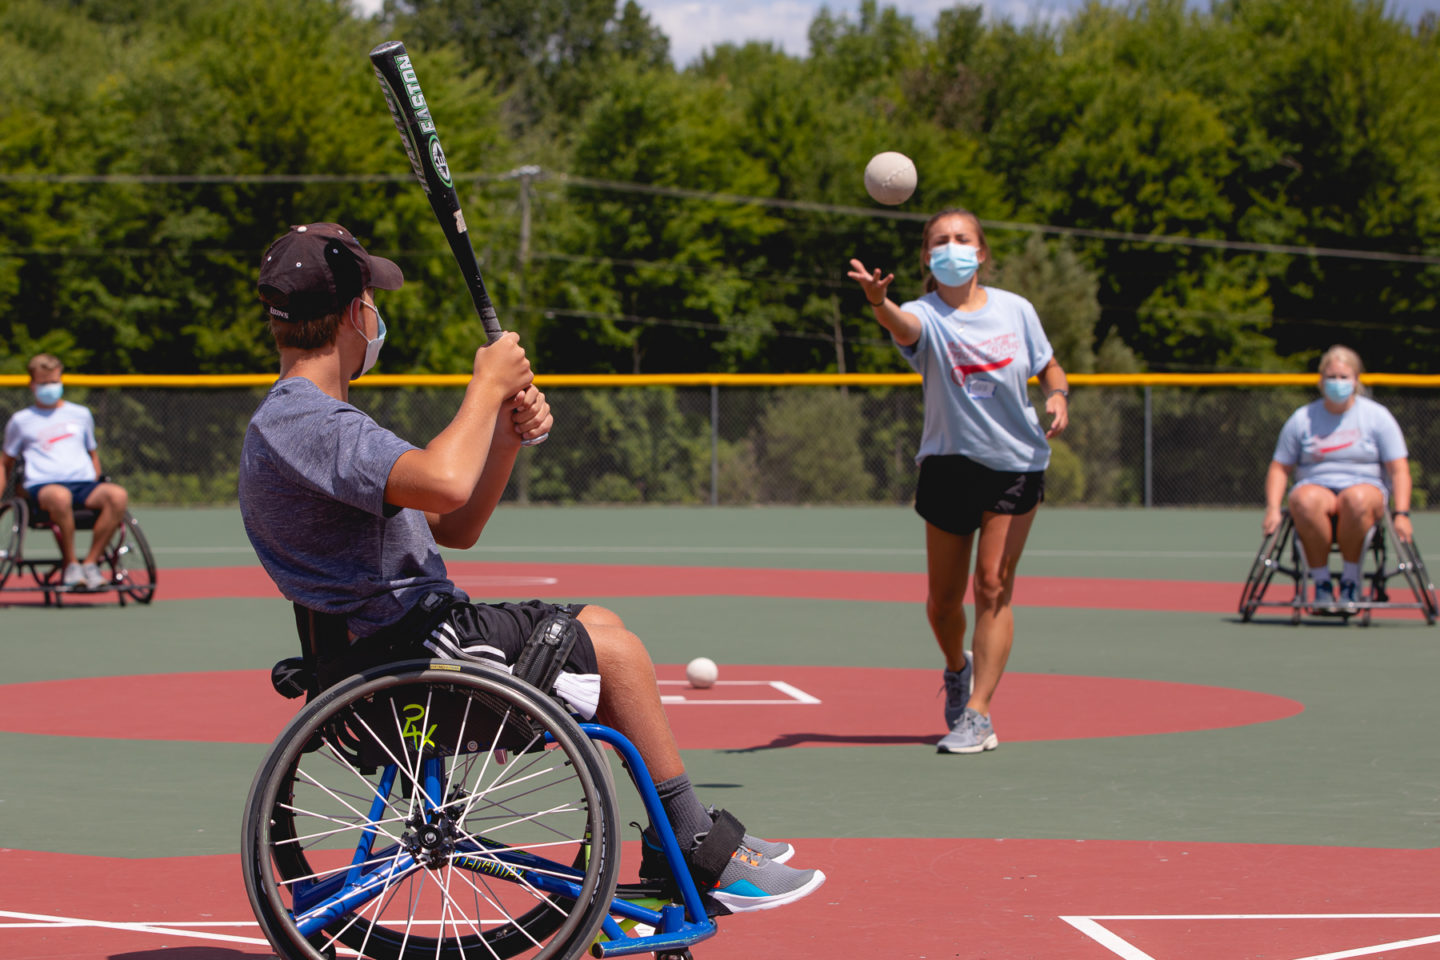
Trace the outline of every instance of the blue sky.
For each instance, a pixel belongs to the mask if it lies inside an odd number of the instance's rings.
[[[705,49],[719,42],[743,42],[751,39],[770,40],[791,54],[801,55],[807,52],[806,32],[812,17],[824,5],[833,12],[854,17],[859,5],[858,0],[639,0],[641,6],[670,38],[672,57],[682,67]],[[981,0],[988,14],[1024,23],[1032,19],[1061,16],[1081,6],[1082,0]],[[956,5],[954,0],[889,0],[890,4],[928,28],[940,10]],[[1440,10],[1440,0],[1387,0],[1387,9],[1413,21],[1426,11]]]

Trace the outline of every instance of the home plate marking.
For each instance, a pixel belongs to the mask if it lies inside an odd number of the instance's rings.
[[[1440,914],[1430,913],[1335,913],[1331,914],[1263,914],[1145,915],[1061,916],[1062,920],[1124,960],[1160,960],[1109,930],[1098,921],[1184,921],[1189,922],[1213,920],[1373,920],[1440,919]],[[1440,934],[1399,940],[1325,953],[1293,958],[1293,960],[1349,960],[1353,958],[1370,957],[1402,949],[1440,943]]]
[[[724,699],[697,695],[703,692],[698,688],[694,688],[685,680],[657,680],[661,687],[684,687],[690,692],[677,694],[661,694],[662,704],[717,705],[819,705],[821,700],[786,682],[779,680],[749,680],[717,681],[708,691],[720,687],[731,687],[766,688],[766,692],[758,692],[758,696],[739,699]],[[779,699],[768,696],[768,691],[782,694]]]

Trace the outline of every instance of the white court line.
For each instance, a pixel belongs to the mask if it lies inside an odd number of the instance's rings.
[[[498,575],[493,576],[483,575],[451,576],[451,582],[458,586],[465,587],[512,587],[553,586],[559,583],[559,578],[540,576]]]
[[[1335,913],[1331,914],[1215,914],[1147,915],[1061,916],[1062,920],[1125,960],[1157,960],[1152,956],[1106,928],[1096,921],[1148,921],[1263,920],[1392,919],[1440,919],[1440,913],[1407,913],[1389,914],[1367,913]],[[1354,958],[1372,956],[1389,951],[1440,943],[1440,934],[1394,941],[1328,953],[1299,957],[1294,960],[1350,960]]]
[[[674,695],[661,695],[661,703],[667,704],[710,705],[810,705],[821,704],[821,700],[784,681],[740,680],[738,681],[717,681],[714,686],[733,686],[768,687],[784,695],[785,699],[688,699],[684,694]],[[687,680],[660,680],[656,682],[662,686],[676,686],[691,687]]]
[[[42,921],[39,925],[55,927],[90,927],[195,939],[237,943],[269,945],[264,938],[247,937],[174,927],[167,924],[136,922],[119,922],[25,913],[0,910],[0,916],[29,921]]]

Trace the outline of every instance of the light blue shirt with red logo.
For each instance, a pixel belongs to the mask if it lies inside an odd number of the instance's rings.
[[[1282,428],[1273,457],[1274,461],[1295,468],[1296,486],[1312,482],[1336,491],[1360,483],[1367,483],[1388,491],[1389,475],[1383,464],[1409,456],[1400,427],[1392,414],[1381,404],[1364,396],[1357,396],[1354,403],[1340,415],[1326,409],[1324,400],[1318,399],[1296,410]]]
[[[902,305],[901,309],[921,319],[921,337],[912,345],[898,348],[912,367],[922,375],[925,402],[923,431],[916,463],[931,455],[961,454],[997,472],[1034,472],[1046,469],[1051,451],[1037,413],[1029,399],[1027,380],[1049,364],[1054,352],[1031,302],[1007,291],[986,287],[987,303],[977,311],[951,309],[936,291]]]
[[[89,482],[97,479],[91,454],[96,448],[94,421],[90,411],[84,406],[68,401],[61,401],[55,408],[44,408],[34,405],[17,411],[7,423],[3,446],[4,454],[24,463],[24,482],[27,488],[42,483]]]

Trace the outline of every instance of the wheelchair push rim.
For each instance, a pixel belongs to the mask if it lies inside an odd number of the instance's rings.
[[[109,572],[108,577],[113,589],[118,590],[122,604],[128,597],[146,605],[154,599],[157,579],[157,569],[148,541],[135,517],[127,511],[122,522],[107,545],[102,560]]]
[[[414,660],[367,672],[335,686],[302,710],[279,736],[252,784],[244,827],[245,885],[258,921],[277,953],[288,960],[333,956],[338,947],[377,960],[485,957],[574,957],[583,954],[606,919],[619,874],[615,803],[592,745],[571,718],[535,689],[493,668]]]
[[[5,583],[16,569],[20,560],[24,532],[28,522],[28,509],[23,500],[15,499],[0,504],[0,588],[4,587]]]

